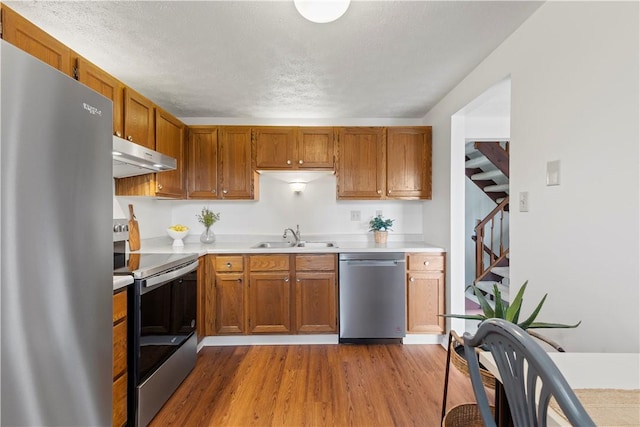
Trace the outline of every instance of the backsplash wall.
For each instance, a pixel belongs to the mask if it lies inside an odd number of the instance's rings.
[[[195,218],[204,206],[221,213],[221,220],[213,226],[214,232],[222,239],[226,235],[266,235],[281,236],[285,228],[295,228],[299,223],[302,236],[340,235],[349,240],[363,240],[372,239],[372,233],[368,232],[368,221],[381,209],[383,216],[396,220],[389,239],[405,238],[422,240],[423,230],[423,201],[336,201],[336,176],[328,175],[308,183],[304,192],[294,194],[288,183],[266,175],[260,175],[260,201],[159,200],[142,197],[115,197],[128,216],[128,204],[133,203],[142,239],[166,236],[165,227],[179,223],[191,227],[190,235],[199,235],[204,228]],[[351,211],[360,211],[361,221],[351,221]]]

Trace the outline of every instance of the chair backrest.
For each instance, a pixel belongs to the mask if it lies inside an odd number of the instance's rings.
[[[510,409],[514,425],[520,427],[529,427],[546,426],[550,397],[553,396],[571,424],[575,426],[586,427],[595,425],[562,374],[542,347],[525,331],[513,323],[500,319],[488,319],[481,323],[475,335],[464,333],[465,354],[468,364],[473,387],[485,425],[490,426],[496,425],[490,410],[487,396],[481,381],[478,358],[474,348],[479,347],[491,352],[498,368]]]

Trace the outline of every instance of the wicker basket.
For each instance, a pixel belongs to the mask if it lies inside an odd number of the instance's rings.
[[[469,377],[469,371],[467,361],[463,356],[464,342],[461,337],[457,335],[455,331],[451,331],[452,338],[451,343],[451,360],[453,365],[460,371]],[[490,389],[495,389],[495,377],[487,370],[480,366],[480,374],[484,386]],[[462,355],[459,352],[462,348]]]
[[[478,405],[474,403],[467,403],[458,405],[449,410],[442,421],[442,427],[484,427],[484,423]],[[494,413],[495,407],[491,406],[492,413]]]

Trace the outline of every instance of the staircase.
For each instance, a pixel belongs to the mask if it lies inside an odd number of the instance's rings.
[[[508,239],[505,234],[508,229],[509,191],[509,142],[492,141],[494,142],[472,142],[468,143],[465,150],[466,160],[465,165],[467,177],[475,184],[492,200],[496,203],[496,207],[483,219],[478,219],[472,238],[476,245],[476,270],[474,284],[488,294],[493,295],[493,285],[497,284],[501,292],[503,300],[509,301],[509,256]],[[470,288],[467,292],[467,298],[478,301]]]

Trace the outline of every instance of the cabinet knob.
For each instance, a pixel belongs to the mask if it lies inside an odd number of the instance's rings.
[[[120,131],[116,131],[115,134],[117,137],[122,137],[122,135]]]
[[[388,194],[391,194],[392,191],[390,190],[388,190]]]
[[[228,192],[228,190],[223,190],[223,194],[227,194]]]
[[[377,194],[382,194],[382,190],[377,190]]]
[[[416,281],[415,280],[415,278],[414,277],[410,277],[409,281],[412,282]]]
[[[289,277],[285,277],[284,280],[285,283],[288,283],[289,281]]]
[[[242,278],[238,278],[237,282],[238,280],[238,283],[242,283]]]
[[[133,142],[133,138],[130,134],[128,137],[127,135],[127,140]]]
[[[231,268],[232,267],[232,263],[228,262],[227,261],[226,266],[227,268]]]
[[[298,163],[299,164],[303,164],[303,160],[299,160]]]
[[[292,164],[291,160],[287,160],[286,164],[287,162],[287,165],[291,165]]]
[[[429,261],[424,261],[424,266],[427,266],[431,263]]]
[[[158,184],[158,190],[162,190],[163,189],[163,185],[162,184]]]
[[[216,193],[216,189],[212,189],[211,192],[215,194]]]

